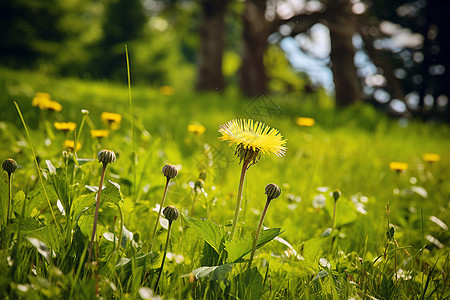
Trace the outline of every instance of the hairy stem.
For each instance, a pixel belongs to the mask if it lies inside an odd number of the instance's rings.
[[[250,159],[249,161],[248,159],[243,162],[240,179],[237,197],[237,200],[235,208],[235,212],[233,220],[232,227],[230,235],[230,241],[232,241],[234,237],[236,229],[239,216],[242,197],[243,186],[246,173]]]
[[[150,244],[151,242],[149,251],[151,251],[153,246],[158,226],[159,221],[163,207],[167,192],[170,179],[167,177],[166,183],[164,191],[162,200],[160,206],[154,229],[151,239]]]
[[[107,163],[103,163],[103,168],[100,181],[97,197],[95,214],[94,219],[93,230],[90,243],[89,248],[88,262],[90,262],[91,257],[92,253],[92,249],[94,241],[97,226],[98,214],[100,202],[101,192],[103,184],[104,177],[106,169]]]
[[[155,286],[155,291],[157,291],[159,282],[160,280],[163,269],[164,264],[166,256],[168,246],[169,242],[170,233],[172,224],[172,221],[169,221],[169,225],[168,230],[165,247],[163,256],[160,270]]]
[[[254,240],[251,254],[249,263],[248,268],[249,270],[251,267],[252,261],[255,253],[259,238],[260,231],[266,214],[270,202],[269,197],[266,202],[265,207],[261,216],[261,218],[256,232]]]

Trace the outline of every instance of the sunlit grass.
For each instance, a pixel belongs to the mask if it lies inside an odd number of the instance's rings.
[[[164,223],[158,223],[152,256],[143,250],[147,237],[152,236],[166,182],[160,169],[169,162],[180,171],[168,186],[165,204],[176,206],[184,216],[190,215],[196,194],[194,219],[207,218],[230,232],[236,198],[236,177],[242,166],[225,143],[218,141],[218,126],[236,118],[262,118],[256,115],[248,116],[248,103],[232,90],[223,94],[198,94],[175,87],[168,94],[157,87],[133,86],[134,148],[131,142],[129,92],[126,85],[45,77],[41,74],[3,70],[0,74],[0,128],[0,158],[14,158],[18,164],[13,183],[14,215],[10,234],[22,241],[5,245],[8,240],[3,231],[0,258],[0,285],[5,296],[32,294],[32,283],[40,294],[60,298],[70,295],[99,295],[105,298],[139,297],[141,287],[155,288],[167,236]],[[257,167],[249,168],[244,185],[240,219],[241,237],[251,235],[257,227],[265,203],[264,188],[268,183],[276,182],[284,192],[271,205],[262,225],[271,228],[281,228],[280,240],[272,241],[255,252],[252,269],[246,270],[244,263],[234,263],[232,271],[223,275],[231,282],[228,293],[237,296],[248,278],[261,279],[263,299],[310,297],[329,298],[372,297],[384,299],[389,288],[398,298],[409,298],[425,291],[425,298],[433,291],[436,298],[443,297],[445,281],[441,271],[447,269],[450,179],[450,131],[447,125],[392,120],[368,106],[357,106],[335,112],[329,107],[315,104],[309,97],[273,95],[272,99],[283,109],[281,114],[259,120],[283,133],[289,144],[286,156],[275,159],[261,157]],[[159,286],[161,293],[169,298],[217,298],[224,291],[220,284],[205,286],[206,277],[195,281],[188,274],[202,266],[213,266],[221,261],[210,248],[204,246],[203,238],[181,218],[181,223],[174,223]],[[98,224],[99,243],[93,254],[99,261],[100,277],[94,276],[96,267],[85,266],[96,201],[95,187],[101,174],[96,159],[98,151],[106,148],[115,150],[118,160],[108,168],[108,180],[120,184],[120,194],[113,183],[106,182]],[[81,145],[76,156],[65,152],[64,141],[73,135],[44,126],[44,121],[52,125],[56,122],[74,122],[85,127],[77,139]],[[36,92],[47,92],[62,105],[62,112],[46,112],[42,119],[39,108],[31,105]],[[104,111],[122,115],[121,126],[98,138],[91,130],[107,129],[100,116]],[[54,222],[44,191],[48,194],[55,217],[65,231],[63,235],[54,237],[53,229],[47,228],[38,235],[28,229]],[[25,236],[48,240],[56,255],[47,261]],[[386,202],[390,209],[390,224],[395,225],[395,239],[398,245],[387,247]],[[12,100],[19,104],[29,129],[30,144]],[[8,198],[7,173],[1,174],[0,199],[5,204],[3,190]],[[394,161],[408,163],[408,168],[401,172],[392,171],[388,165]],[[299,127],[297,119],[306,116],[314,119],[314,126]],[[202,170],[206,170],[201,193],[193,190]],[[341,191],[334,220],[334,200],[332,194],[337,188]],[[74,203],[66,216],[57,203],[58,198],[62,204]],[[438,154],[440,159],[430,163],[422,156],[427,153]],[[39,180],[34,157],[43,173],[44,190]],[[191,124],[202,124],[201,135],[189,129]],[[133,171],[133,147],[137,156],[136,172]],[[89,110],[89,115],[80,113],[83,108]],[[29,144],[35,147],[34,155]]]

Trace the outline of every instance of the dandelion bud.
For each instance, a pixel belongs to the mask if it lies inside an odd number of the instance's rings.
[[[341,195],[341,191],[338,189],[336,189],[333,193],[333,197],[336,202],[340,197]]]
[[[177,176],[178,172],[178,171],[175,165],[169,164],[167,165],[165,165],[162,169],[162,173],[169,179],[175,178]]]
[[[163,211],[164,216],[170,223],[176,220],[178,220],[177,219],[179,215],[179,210],[174,206],[167,206]]]
[[[88,112],[90,111],[86,109],[82,109],[81,112],[83,115],[89,115],[90,112]]]
[[[7,159],[3,161],[5,162],[2,163],[2,167],[9,175],[13,173],[14,173],[18,166],[15,160],[10,158]]]
[[[199,179],[203,180],[204,181],[206,180],[207,172],[204,170],[202,170],[199,175]]]
[[[265,189],[265,193],[267,196],[269,200],[269,201],[276,198],[280,196],[281,192],[281,190],[277,185],[272,183],[272,184],[267,185]]]
[[[204,181],[202,179],[198,179],[195,183],[194,185],[194,189],[197,191],[198,190],[202,190],[204,186]]]
[[[116,158],[116,157],[115,153],[111,150],[109,150],[103,149],[105,150],[101,150],[98,154],[98,160],[104,164],[111,163],[115,162]]]

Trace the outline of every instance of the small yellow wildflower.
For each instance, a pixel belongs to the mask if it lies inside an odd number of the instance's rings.
[[[60,130],[66,133],[66,132],[75,130],[77,124],[73,122],[56,122],[55,121],[54,126],[57,130]]]
[[[161,86],[160,89],[161,94],[166,95],[173,95],[174,93],[174,88],[170,86],[164,85],[165,86]]]
[[[303,127],[310,127],[314,125],[315,124],[315,120],[312,118],[303,117],[300,117],[296,118],[296,124]]]
[[[38,104],[40,105],[38,105],[41,110],[46,110],[58,112],[62,110],[62,106],[59,102],[51,100],[46,100],[48,101],[43,101]]]
[[[441,159],[440,155],[433,153],[424,153],[422,157],[424,161],[431,163],[439,161]]]
[[[101,114],[101,118],[106,124],[110,130],[116,130],[120,128],[120,122],[121,124],[122,117],[120,114],[107,112],[104,112]]]
[[[225,124],[221,125],[219,131],[223,135],[218,138],[223,141],[227,141],[231,144],[235,144],[239,147],[245,149],[251,149],[255,152],[260,152],[264,154],[268,153],[272,153],[279,157],[283,156],[286,150],[285,146],[286,142],[278,130],[274,128],[271,128],[263,123],[257,121],[255,122],[251,119],[246,120],[240,119],[235,119]]]
[[[187,128],[189,132],[196,134],[201,135],[206,131],[206,129],[203,125],[199,125],[189,124]]]
[[[391,170],[396,171],[398,172],[403,171],[408,169],[408,165],[407,163],[399,162],[390,162],[389,166]]]
[[[108,137],[109,135],[109,130],[101,129],[92,129],[91,132],[91,136],[94,138],[99,138],[99,139]]]
[[[32,106],[40,106],[41,104],[51,100],[51,98],[50,94],[41,92],[37,92],[34,97],[32,101]]]
[[[72,140],[66,140],[64,141],[64,145],[69,151],[73,152],[74,148],[74,141]],[[76,151],[77,149],[77,151],[81,149],[81,145],[78,141],[77,144]]]

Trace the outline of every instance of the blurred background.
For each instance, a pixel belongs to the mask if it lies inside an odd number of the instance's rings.
[[[445,0],[259,0],[16,0],[0,2],[0,72],[15,70],[30,70],[53,76],[76,77],[88,80],[105,80],[127,84],[124,44],[127,44],[130,54],[130,66],[133,85],[172,86],[189,90],[210,91],[238,90],[250,99],[262,94],[289,94],[300,102],[304,94],[320,92],[333,96],[337,107],[345,107],[357,102],[366,101],[394,116],[432,120],[450,121],[450,111],[448,102],[450,81],[449,72],[450,23],[448,19],[450,2]]]

